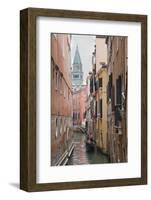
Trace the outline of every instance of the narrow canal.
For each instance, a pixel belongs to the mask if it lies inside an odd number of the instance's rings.
[[[91,152],[87,152],[86,149],[85,140],[86,142],[86,135],[81,132],[74,132],[74,143],[75,147],[71,156],[68,162],[68,165],[73,165],[90,164],[94,164],[109,163],[109,160],[107,156],[103,154],[102,153],[102,152],[96,149],[95,150]]]

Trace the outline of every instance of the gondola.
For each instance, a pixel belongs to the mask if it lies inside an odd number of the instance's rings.
[[[96,144],[94,139],[92,137],[88,136],[86,140],[86,151],[89,152],[93,152],[95,149],[95,144]]]
[[[95,143],[90,143],[86,142],[86,151],[89,152],[93,152],[95,149]]]

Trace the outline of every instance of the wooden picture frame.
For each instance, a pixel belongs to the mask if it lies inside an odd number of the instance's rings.
[[[92,12],[84,11],[62,10],[49,9],[32,8],[28,8],[20,11],[20,17],[20,189],[31,192],[36,191],[59,190],[71,189],[92,188],[97,188],[101,187],[135,185],[140,185],[147,184],[147,15],[124,14],[114,13]],[[102,180],[95,180],[83,181],[69,182],[47,183],[36,183],[36,19],[40,16],[49,17],[77,19],[88,20],[120,21],[123,22],[137,22],[141,23],[141,177],[131,178],[118,179]]]

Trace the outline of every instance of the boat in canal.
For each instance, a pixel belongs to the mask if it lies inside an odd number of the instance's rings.
[[[93,135],[88,135],[86,141],[86,151],[89,152],[93,152],[95,149],[96,142],[95,141],[93,138]]]

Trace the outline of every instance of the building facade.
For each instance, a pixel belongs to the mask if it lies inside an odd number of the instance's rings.
[[[106,38],[107,50],[108,59],[107,57],[108,72],[109,80],[108,84],[107,101],[108,107],[107,111],[108,117],[108,146],[110,157],[111,162],[127,162],[127,72],[127,37],[113,37],[111,36]]]
[[[87,86],[85,85],[83,85],[83,72],[81,59],[78,47],[77,45],[73,61],[72,68],[72,80],[73,98],[73,125],[76,126],[81,126],[85,124],[85,114],[86,106],[87,90]]]
[[[96,119],[97,117],[96,126],[96,143],[97,147],[99,147],[104,153],[108,153],[107,138],[107,118],[107,86],[108,82],[107,67],[106,65],[105,65],[100,68],[101,69],[97,72],[96,76],[97,88],[96,98],[97,110],[97,114]]]
[[[90,90],[91,86],[90,83],[91,85],[92,72],[89,72],[89,76],[88,74],[86,82],[87,86],[87,91],[86,106],[86,130],[88,135],[91,135],[89,134],[93,133],[93,119],[92,106],[93,98]]]
[[[51,37],[51,45],[52,49],[51,56],[51,165],[62,165],[64,161],[65,156],[67,152],[71,147],[72,143],[72,128],[71,130],[72,124],[72,90],[71,67],[71,48],[70,46],[71,36],[67,34],[52,34]]]
[[[87,82],[88,92],[87,98],[86,115],[86,124],[87,134],[92,136],[95,141],[96,141],[96,119],[97,113],[96,90],[97,90],[96,85],[96,49],[94,46],[94,52],[92,54],[92,70],[89,74],[87,78]]]
[[[79,102],[80,96],[80,91],[78,90],[79,91],[74,91],[73,94],[73,125],[76,126],[80,126],[81,125],[80,118],[80,100]]]
[[[107,63],[107,51],[106,38],[97,36],[96,39],[96,108],[97,112],[96,117],[96,146],[100,148],[102,152],[107,153],[108,153],[107,142],[107,99],[107,86],[108,82]]]
[[[83,85],[80,89],[73,92],[73,125],[76,126],[85,126],[85,116],[86,108],[87,92],[87,85]]]

